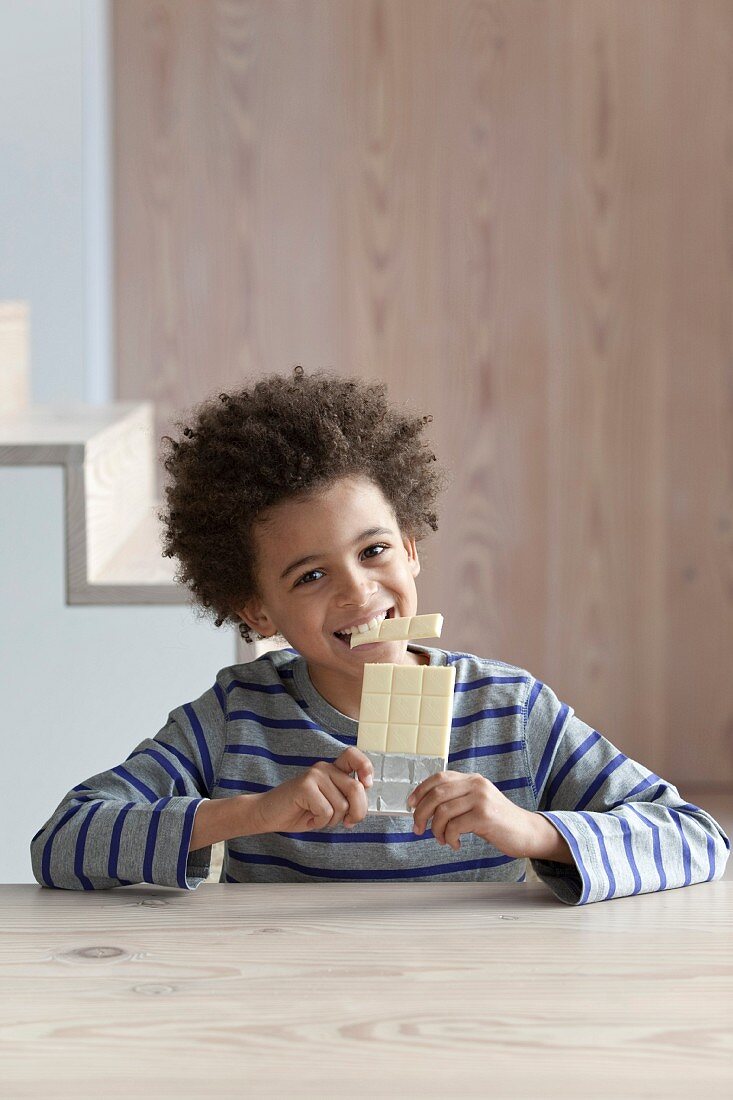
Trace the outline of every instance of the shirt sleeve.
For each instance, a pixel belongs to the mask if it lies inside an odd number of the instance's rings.
[[[730,851],[730,841],[721,826],[705,810],[682,799],[677,788],[622,752],[596,730],[587,725],[542,682],[531,677],[525,713],[525,744],[537,810],[559,830],[569,846],[575,864],[531,859],[533,870],[562,902],[577,905],[684,886],[722,878]]]
[[[170,712],[167,723],[154,737],[143,740],[123,762],[82,782],[67,793],[52,815],[32,839],[30,847],[34,877],[44,887],[77,890],[99,890],[143,882],[189,890],[197,887],[210,875],[211,845],[189,854],[195,814],[204,799],[211,796],[224,747],[226,724],[226,694],[219,681],[198,699]]]

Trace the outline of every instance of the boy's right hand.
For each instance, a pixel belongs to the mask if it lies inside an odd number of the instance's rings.
[[[366,816],[368,806],[365,786],[371,786],[373,779],[373,766],[368,757],[355,747],[351,746],[332,762],[319,761],[300,775],[257,796],[255,811],[258,832],[317,830],[343,822],[347,827],[359,822]],[[358,778],[352,777],[351,772],[357,772]]]

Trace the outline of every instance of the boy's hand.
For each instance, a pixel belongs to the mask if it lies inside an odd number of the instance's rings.
[[[449,844],[455,851],[460,848],[460,834],[471,832],[492,844],[503,853],[514,858],[526,856],[531,849],[535,828],[534,816],[505,797],[491,781],[476,773],[464,773],[451,770],[433,774],[417,786],[407,800],[407,805],[414,808],[414,831],[421,835],[432,816],[432,832],[439,844]]]
[[[373,766],[368,757],[354,746],[348,748],[332,762],[320,761],[296,777],[258,796],[255,805],[258,832],[316,830],[341,823],[351,826],[366,817],[368,805],[364,785],[369,786],[373,783]],[[350,772],[356,772],[359,778],[354,778]]]

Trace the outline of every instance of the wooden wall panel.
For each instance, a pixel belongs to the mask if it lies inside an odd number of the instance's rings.
[[[441,530],[421,545],[420,607],[446,615],[443,645],[525,665],[619,747],[678,784],[733,785],[733,184],[733,5],[722,0],[284,0],[113,0],[117,396],[155,400],[160,436],[178,411],[225,387],[297,364],[387,381],[392,399],[434,415],[430,438],[454,477],[440,509]]]

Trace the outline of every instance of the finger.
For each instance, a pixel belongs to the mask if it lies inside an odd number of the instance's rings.
[[[419,801],[415,808],[413,818],[414,830],[418,835],[423,833],[428,823],[440,805],[453,801],[466,795],[466,784],[457,781],[435,789]]]
[[[329,825],[339,825],[347,816],[352,825],[362,820],[366,813],[366,793],[359,780],[332,767],[327,777],[331,788],[326,792],[326,796],[332,804],[335,811]]]
[[[344,824],[350,827],[365,818],[368,808],[368,802],[365,789],[359,780],[350,775],[346,775],[336,770],[332,770],[329,777],[347,801],[347,807],[343,818]]]
[[[459,835],[463,832],[472,832],[473,814],[476,806],[470,793],[461,798],[455,799],[441,805],[436,812],[431,826],[434,837],[440,845],[447,844],[456,849],[460,847]],[[466,827],[466,820],[471,823]]]
[[[308,828],[320,829],[326,827],[331,820],[334,811],[331,803],[318,784],[314,786],[305,786],[303,802],[297,799],[302,808],[309,816],[306,822]]]
[[[365,753],[353,746],[349,746],[343,753],[332,762],[334,766],[344,773],[356,772],[359,779],[365,786],[371,786],[373,781],[373,767],[372,763]]]
[[[407,800],[407,805],[415,805],[441,782],[445,780],[447,773],[446,772],[435,773],[424,780],[414,788]],[[453,775],[460,774],[453,771]]]

